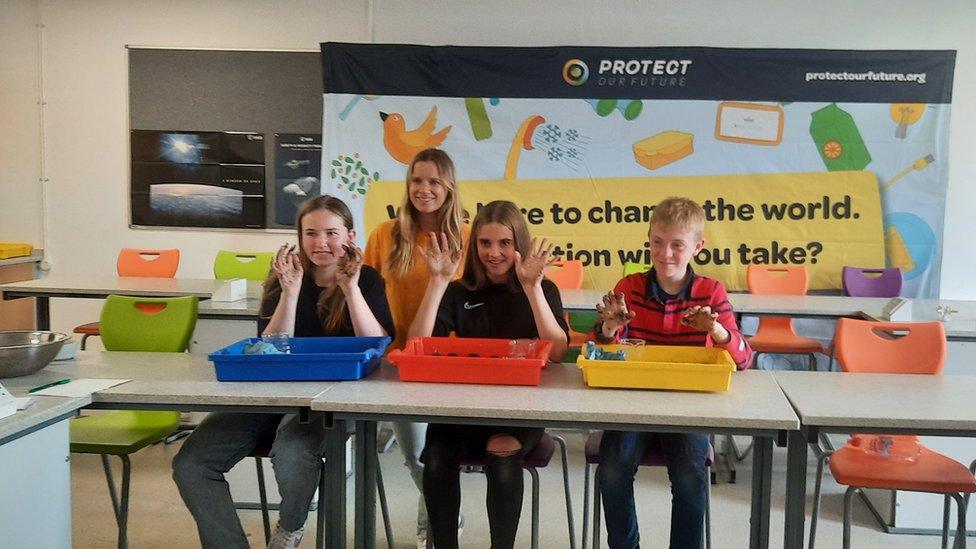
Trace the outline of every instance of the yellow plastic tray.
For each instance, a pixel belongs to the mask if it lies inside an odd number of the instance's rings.
[[[14,243],[4,243],[0,242],[0,259],[6,259],[16,257],[28,256],[32,253],[33,247],[31,244]]]
[[[731,383],[731,375],[736,369],[734,362],[724,349],[700,347],[601,345],[604,350],[613,351],[624,349],[627,353],[627,360],[622,361],[585,359],[581,354],[576,362],[583,371],[584,380],[590,387],[605,387],[678,390],[693,391],[727,391]]]

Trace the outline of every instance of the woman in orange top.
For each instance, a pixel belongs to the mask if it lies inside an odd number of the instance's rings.
[[[423,237],[431,232],[446,235],[451,252],[457,251],[463,254],[470,236],[470,226],[462,222],[462,207],[455,177],[454,165],[447,153],[438,149],[426,149],[417,154],[408,168],[404,198],[396,218],[378,225],[370,234],[365,250],[364,263],[379,271],[385,280],[387,297],[396,329],[396,337],[388,349],[400,349],[404,346],[408,329],[417,313],[429,279],[428,269],[424,256],[429,239]],[[420,454],[424,446],[427,426],[423,423],[393,422],[394,431],[412,477],[421,494],[418,506],[417,538],[419,547],[426,543],[427,527],[427,514],[423,499],[423,466],[420,461]]]

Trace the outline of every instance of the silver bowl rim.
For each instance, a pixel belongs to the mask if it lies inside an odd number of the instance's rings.
[[[0,332],[0,334],[15,334],[19,333],[28,334],[53,334],[60,337],[50,341],[44,342],[40,344],[31,344],[11,345],[0,347],[0,350],[19,349],[45,346],[56,343],[63,343],[71,339],[71,337],[61,332],[42,330],[5,330]]]

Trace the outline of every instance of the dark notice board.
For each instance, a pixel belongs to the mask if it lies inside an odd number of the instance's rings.
[[[202,143],[210,139],[210,132],[221,132],[225,141],[228,135],[242,133],[263,136],[264,154],[256,170],[263,171],[263,192],[249,191],[246,198],[249,221],[245,224],[202,223],[165,220],[146,215],[148,186],[135,181],[150,167],[154,173],[163,173],[160,180],[185,182],[185,178],[172,175],[160,164],[173,161],[166,158],[145,158],[144,153],[132,146],[130,203],[133,225],[217,226],[284,227],[291,225],[286,204],[275,204],[289,197],[281,191],[290,182],[275,174],[277,134],[284,141],[307,135],[320,139],[322,120],[322,80],[320,52],[191,50],[128,47],[130,142],[137,144],[152,132],[192,136]],[[295,159],[288,159],[286,165],[299,166]],[[259,224],[255,218],[255,212],[263,212]],[[157,162],[155,166],[145,164],[146,159]]]

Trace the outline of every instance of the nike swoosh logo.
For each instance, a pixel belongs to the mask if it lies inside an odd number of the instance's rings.
[[[470,310],[480,306],[484,305],[484,302],[472,304],[468,303],[470,302],[465,302],[463,306],[466,310]]]

